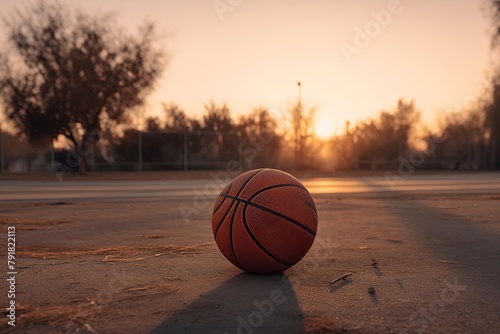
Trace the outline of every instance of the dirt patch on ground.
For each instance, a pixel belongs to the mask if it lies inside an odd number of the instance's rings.
[[[54,204],[36,205],[32,202],[16,202],[11,206],[2,204],[3,211],[0,227],[9,225],[39,229],[15,234],[19,241],[16,259],[19,283],[15,301],[19,303],[15,333],[170,333],[237,333],[242,322],[255,333],[410,333],[415,332],[496,333],[499,323],[497,315],[500,304],[500,269],[495,264],[500,250],[499,193],[457,193],[449,194],[392,193],[327,194],[314,196],[320,221],[315,243],[303,260],[280,276],[257,276],[243,273],[227,261],[214,244],[211,222],[212,205],[199,209],[188,222],[178,210],[181,205],[193,205],[191,195],[138,199],[75,201],[69,206],[67,198],[52,200]],[[333,280],[353,271],[348,279],[329,284]],[[275,303],[270,296],[277,293],[283,302]],[[0,325],[5,324],[6,316],[1,316]]]
[[[17,255],[21,257],[41,259],[62,259],[92,256],[104,255],[101,261],[106,262],[132,262],[157,257],[168,254],[172,255],[183,254],[199,254],[198,248],[205,246],[213,245],[213,242],[188,246],[179,246],[173,245],[149,247],[138,247],[118,246],[75,250],[77,249],[53,249],[49,248],[45,249],[34,249],[27,247],[21,248],[17,251]]]
[[[68,224],[73,223],[73,221],[67,220],[42,219],[29,219],[7,218],[0,218],[0,232],[6,233],[8,226],[15,226],[17,231],[26,231],[43,230],[55,225]]]

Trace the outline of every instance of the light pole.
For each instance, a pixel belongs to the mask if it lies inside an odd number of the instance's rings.
[[[295,120],[295,125],[294,123],[295,129],[295,168],[299,170],[300,164],[300,155],[301,137],[300,139],[301,131],[301,113],[302,109],[301,100],[302,96],[301,89],[301,82],[299,81],[297,82],[298,90],[298,101],[295,114],[294,116]]]

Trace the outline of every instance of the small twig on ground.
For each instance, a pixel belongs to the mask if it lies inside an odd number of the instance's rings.
[[[85,323],[83,327],[88,331],[92,333],[97,333],[97,331],[96,331],[87,323]]]
[[[453,264],[458,264],[458,262],[453,261],[441,260],[437,260],[442,263]]]
[[[352,275],[353,273],[354,272],[350,272],[338,278],[331,281],[330,284],[333,284],[339,281],[344,280],[348,277]]]
[[[121,258],[120,255],[108,255],[100,261],[107,262],[132,262],[144,260],[157,257],[168,254],[174,255],[181,254],[196,254],[191,252],[184,252],[187,251],[191,251],[199,247],[216,244],[213,242],[209,242],[190,246],[171,249],[165,252],[159,253],[153,255],[136,258]]]

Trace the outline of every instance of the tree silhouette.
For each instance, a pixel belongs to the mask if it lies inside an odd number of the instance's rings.
[[[296,104],[291,108],[288,111],[291,122],[292,135],[289,141],[293,142],[295,153],[295,168],[300,169],[304,169],[309,167],[309,162],[311,157],[307,155],[309,145],[313,139],[314,133],[314,122],[315,108],[311,108],[306,111],[300,97]]]
[[[410,138],[413,130],[420,120],[421,114],[415,107],[414,100],[406,103],[403,99],[399,99],[397,105],[396,109],[394,111],[394,128],[397,134],[399,145],[400,154],[406,154],[410,147]]]
[[[485,110],[485,114],[484,123],[485,127],[489,132],[489,153],[490,169],[500,169],[500,85],[497,83],[493,83],[493,95],[490,104],[486,106]],[[498,76],[500,78],[500,72]]]
[[[235,123],[231,116],[229,107],[225,103],[221,106],[217,106],[212,100],[209,103],[205,105],[205,113],[202,118],[202,130],[208,134],[212,133],[215,135],[211,137],[200,138],[206,142],[202,145],[210,149],[211,153],[223,159],[229,159],[234,158],[238,153],[238,149],[239,141],[237,136]]]
[[[225,104],[219,107],[211,100],[205,107],[206,112],[203,116],[203,126],[205,131],[216,132],[224,133],[234,131],[234,123],[231,117],[229,107]]]
[[[439,164],[435,167],[450,169],[477,169],[487,167],[486,145],[484,129],[484,113],[479,108],[468,111],[464,110],[458,113],[452,113],[445,115],[443,120],[441,121],[440,130],[434,134],[429,132],[424,138],[428,145],[428,150],[432,155],[430,158]]]
[[[242,156],[245,169],[251,169],[261,167],[268,167],[275,163],[278,157],[278,153],[281,146],[280,137],[276,131],[277,126],[277,122],[266,108],[260,107],[255,109],[250,113],[240,117],[237,126],[240,139],[239,152]]]
[[[187,116],[185,112],[180,107],[173,103],[168,104],[163,104],[163,108],[165,113],[166,119],[165,130],[172,131],[186,132],[191,131],[200,131],[201,127],[200,123],[195,119]]]
[[[145,131],[155,131],[157,132],[162,130],[161,127],[161,120],[156,116],[151,116],[146,118],[146,127]]]
[[[490,155],[489,159],[490,163],[490,168],[495,169],[495,168],[500,169],[500,87],[499,83],[500,75],[500,69],[496,68],[496,79],[493,84],[493,94],[491,104],[485,108],[485,126],[489,133],[489,147]],[[497,52],[500,50],[500,0],[490,0],[490,5],[489,12],[492,20],[493,32],[491,41],[493,50]]]
[[[4,53],[5,60],[0,70],[0,97],[4,104],[6,114],[20,133],[33,142],[44,140],[54,141],[61,135],[67,139],[77,153],[80,172],[84,172],[88,147],[99,139],[102,124],[114,125],[126,122],[131,108],[141,105],[156,82],[164,67],[165,57],[163,51],[155,46],[154,25],[146,24],[140,31],[139,36],[125,35],[113,28],[109,15],[93,16],[83,13],[77,13],[58,3],[40,2],[23,12],[17,11],[6,22],[13,54],[10,58]]]
[[[420,116],[420,112],[415,108],[414,101],[409,102],[399,99],[396,108],[392,111],[382,111],[378,120],[372,120],[357,124],[355,130],[356,136],[355,150],[361,159],[382,160],[390,160],[397,159],[399,155],[402,155],[408,152],[410,145],[410,140],[411,134],[415,126],[419,122]]]

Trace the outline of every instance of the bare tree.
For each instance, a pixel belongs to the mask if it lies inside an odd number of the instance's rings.
[[[431,151],[433,160],[437,163],[436,167],[451,169],[477,169],[486,167],[487,163],[486,150],[486,144],[484,126],[484,114],[481,109],[473,109],[468,111],[464,110],[458,113],[451,113],[444,116],[441,122],[439,131],[434,134],[430,132],[426,135],[425,140],[429,145],[428,149],[434,147]]]
[[[213,101],[210,101],[205,107],[206,114],[203,115],[203,126],[205,131],[213,132],[218,133],[228,133],[234,131],[234,122],[231,116],[229,107],[225,103],[220,107],[216,105]]]
[[[493,85],[493,94],[491,104],[485,108],[485,125],[489,133],[490,168],[495,169],[500,167],[500,87],[499,83],[500,75],[500,71],[497,67],[495,79]],[[490,0],[488,8],[488,12],[491,16],[493,31],[491,42],[492,42],[492,50],[498,52],[500,49],[500,0]]]
[[[163,104],[163,109],[166,115],[166,120],[165,129],[171,131],[179,131],[183,132],[194,131],[199,131],[201,128],[200,122],[195,119],[187,116],[184,110],[174,103],[168,104]]]
[[[6,115],[22,135],[34,142],[45,140],[54,141],[61,135],[68,139],[79,157],[79,170],[84,173],[88,147],[98,140],[102,124],[114,125],[126,122],[131,109],[142,104],[146,96],[154,86],[163,70],[165,62],[165,53],[156,46],[154,24],[145,24],[138,36],[126,35],[113,28],[110,15],[94,16],[76,12],[58,3],[45,1],[23,11],[16,11],[5,21],[11,48],[11,55],[3,54],[5,60],[0,69],[0,97],[4,104]]]
[[[204,145],[211,147],[214,154],[223,159],[228,159],[235,158],[238,154],[238,148],[239,142],[237,138],[236,125],[234,120],[232,119],[230,109],[225,103],[218,107],[212,100],[209,103],[205,105],[205,113],[202,118],[202,131],[208,134],[213,133],[214,134],[213,141]]]
[[[308,168],[308,163],[310,156],[308,157],[306,153],[308,147],[313,139],[314,131],[314,122],[315,108],[311,108],[306,111],[301,99],[301,83],[298,81],[299,93],[299,97],[296,104],[288,111],[290,117],[292,133],[291,140],[293,142],[295,154],[295,168],[300,169]]]
[[[495,169],[500,168],[500,85],[494,82],[493,87],[492,101],[485,108],[484,125],[488,132],[489,144],[489,164],[491,169]],[[498,76],[500,78],[500,72]]]
[[[395,108],[391,111],[382,111],[378,120],[370,120],[358,123],[354,131],[355,135],[354,152],[361,160],[393,160],[398,158],[398,156],[408,153],[410,145],[410,140],[413,130],[420,120],[420,112],[415,108],[414,101],[406,102],[400,98]]]
[[[237,125],[239,138],[241,142],[239,148],[239,152],[242,156],[246,168],[250,169],[260,167],[268,167],[273,165],[276,161],[279,155],[280,143],[280,137],[276,131],[277,121],[264,106],[255,109],[250,113],[240,117]]]

